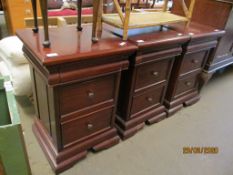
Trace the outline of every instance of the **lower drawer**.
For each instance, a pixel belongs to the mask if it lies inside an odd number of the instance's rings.
[[[200,73],[195,73],[197,74],[193,74],[188,76],[180,77],[180,79],[178,80],[177,89],[176,87],[175,97],[179,96],[183,94],[196,88],[197,88],[199,76],[200,76]]]
[[[146,90],[141,94],[134,96],[133,99],[131,110],[131,115],[139,112],[147,108],[157,105],[162,102],[162,101],[164,94],[164,89],[165,89],[164,85],[160,86],[157,86],[150,88]]]
[[[113,112],[113,108],[102,109],[104,110],[93,112],[95,113],[88,114],[80,118],[79,118],[61,123],[62,133],[62,140],[63,144],[65,147],[79,140],[89,136],[97,132],[111,127],[111,124]]]

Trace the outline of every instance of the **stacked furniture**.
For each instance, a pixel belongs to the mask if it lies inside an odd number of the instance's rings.
[[[35,120],[34,131],[51,165],[56,172],[60,172],[68,168],[80,159],[85,157],[89,149],[96,151],[107,148],[119,142],[119,137],[115,125],[115,116],[119,85],[122,71],[128,68],[128,60],[135,52],[137,47],[129,43],[122,43],[121,39],[107,32],[103,32],[103,36],[101,42],[93,45],[91,41],[91,26],[85,26],[82,32],[77,32],[75,25],[64,28],[53,28],[49,31],[53,33],[51,36],[51,47],[46,49],[42,47],[43,39],[43,33],[34,34],[30,29],[18,31],[17,35],[23,41],[24,45],[23,49],[30,63],[31,73],[33,84],[34,96],[37,119]]]
[[[133,21],[129,20],[130,1],[126,1],[126,13],[123,17],[118,1],[114,0],[119,16],[110,14],[102,15],[103,0],[95,0],[94,7],[93,25],[84,25],[83,32],[78,19],[78,26],[69,26],[62,28],[49,28],[46,24],[44,32],[34,33],[29,29],[21,30],[16,33],[24,44],[23,50],[29,62],[33,86],[33,93],[35,101],[36,117],[33,127],[34,132],[54,171],[58,173],[65,170],[86,156],[88,150],[98,151],[113,146],[119,142],[119,136],[123,139],[127,139],[143,128],[144,124],[151,124],[156,123],[170,116],[183,107],[196,103],[200,98],[199,93],[201,88],[206,81],[206,74],[226,65],[230,63],[228,56],[232,55],[232,41],[221,37],[226,33],[218,28],[197,23],[197,13],[194,9],[193,22],[190,21],[193,11],[195,0],[185,2],[180,0],[182,7],[174,5],[173,14],[166,12],[168,1],[166,1],[162,12],[150,13],[136,13],[131,16]],[[225,43],[227,52],[231,53],[224,56],[220,54],[223,49],[221,43]],[[207,1],[198,0],[195,8],[202,9],[202,3]],[[101,20],[110,25],[101,26]],[[101,40],[95,44],[91,41],[97,41],[102,34]],[[232,22],[227,22],[225,26],[231,26]],[[43,24],[47,23],[46,13]],[[136,17],[143,19],[135,22]],[[227,2],[229,11],[231,3]],[[181,17],[183,12],[186,17]],[[118,29],[123,28],[123,33]]]
[[[92,26],[84,25],[83,32],[78,32],[75,26],[70,26],[62,28],[51,28],[51,48],[44,48],[42,44],[44,40],[43,33],[34,34],[30,29],[19,30],[17,34],[24,44],[23,50],[30,64],[36,111],[36,117],[33,129],[35,134],[51,165],[55,172],[64,171],[86,155],[89,149],[96,151],[118,144],[120,135],[124,140],[130,137],[143,127],[145,123],[150,124],[158,122],[172,114],[183,106],[195,103],[199,98],[198,90],[203,80],[202,75],[203,68],[206,62],[215,50],[219,40],[224,33],[223,31],[217,31],[213,28],[190,22],[189,28],[184,24],[171,25],[162,28],[158,27],[135,30],[129,33],[129,40],[125,43],[119,36],[112,33],[119,33],[118,29],[105,25],[102,35],[102,39],[97,43],[91,43],[91,36]]]

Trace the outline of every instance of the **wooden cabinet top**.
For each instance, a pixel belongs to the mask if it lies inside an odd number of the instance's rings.
[[[162,28],[162,29],[159,27],[152,27],[154,28],[141,29],[133,30],[129,35],[129,41],[130,41],[138,46],[140,50],[141,49],[146,48],[150,48],[150,47],[156,50],[158,49],[162,49],[160,48],[165,45],[167,46],[176,45],[180,45],[186,42],[190,39],[190,36],[186,34],[184,34],[180,35],[177,31],[169,29],[165,27]]]
[[[223,36],[225,33],[225,31],[221,30],[218,29],[210,26],[200,24],[195,22],[191,22],[188,26],[184,24],[174,24],[169,26],[169,28],[181,33],[185,35],[187,34],[190,35],[192,41],[196,40],[208,38],[217,38]]]
[[[92,43],[91,38],[91,31],[92,33],[91,25],[84,25],[83,32],[77,32],[76,26],[69,26],[61,28],[49,28],[51,45],[50,48],[44,48],[42,44],[43,40],[43,30],[40,29],[39,34],[34,34],[31,29],[25,29],[17,31],[17,36],[21,39],[24,44],[24,52],[26,48],[37,60],[41,65],[54,65],[66,63],[71,62],[77,62],[83,60],[92,59],[96,59],[116,55],[129,55],[136,51],[137,47],[133,44],[129,42],[122,42],[122,39],[108,32],[103,31],[101,39],[98,43]]]

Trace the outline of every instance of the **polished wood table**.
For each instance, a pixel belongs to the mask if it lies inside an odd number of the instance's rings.
[[[119,137],[117,134],[115,126],[115,115],[121,71],[128,68],[128,60],[136,51],[137,47],[127,42],[122,43],[121,39],[109,33],[103,32],[101,41],[94,44],[91,41],[91,25],[84,26],[83,32],[77,32],[75,25],[62,28],[50,28],[50,34],[51,44],[50,48],[44,48],[42,44],[43,42],[43,32],[33,33],[30,29],[20,30],[17,33],[18,37],[23,41],[24,45],[23,50],[30,64],[32,81],[33,81],[33,92],[35,101],[36,117],[33,127],[34,132],[54,171],[58,173],[68,168],[86,155],[89,149],[96,151],[107,148],[119,142]]]

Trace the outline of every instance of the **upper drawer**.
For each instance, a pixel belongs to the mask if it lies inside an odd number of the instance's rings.
[[[109,75],[104,77],[100,77],[92,80],[81,83],[77,83],[70,85],[65,86],[60,88],[60,110],[62,116],[71,112],[77,111],[83,108],[109,100],[114,98],[115,84],[115,80],[116,78],[114,74],[113,75]]]
[[[193,53],[185,55],[184,58],[181,68],[181,72],[180,73],[181,75],[192,71],[198,69],[202,67],[204,59],[205,59],[206,55],[207,53],[208,55],[208,51],[200,51],[202,52]]]
[[[172,59],[167,59],[160,61],[151,63],[147,63],[138,67],[137,72],[136,79],[136,83],[135,87],[136,91],[141,88],[151,85],[156,84],[163,81],[167,80],[170,72],[172,61]]]

